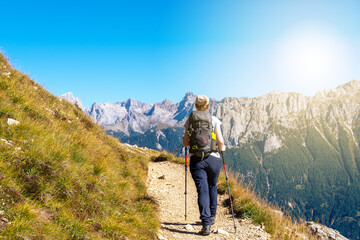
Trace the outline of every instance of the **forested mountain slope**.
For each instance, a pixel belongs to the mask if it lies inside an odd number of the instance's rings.
[[[241,177],[252,184],[262,196],[266,197],[288,211],[294,216],[318,221],[328,226],[333,227],[352,239],[359,239],[359,207],[358,202],[360,198],[360,151],[359,147],[360,125],[360,82],[352,81],[333,90],[321,91],[314,97],[305,97],[299,94],[291,93],[272,93],[256,99],[226,99],[213,108],[213,113],[222,118],[224,125],[224,133],[229,145],[234,146],[226,152],[231,167],[239,173]]]

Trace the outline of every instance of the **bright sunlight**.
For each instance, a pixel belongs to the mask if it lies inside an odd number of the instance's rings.
[[[279,82],[286,88],[285,91],[297,91],[309,95],[315,94],[312,91],[331,87],[339,81],[345,80],[340,78],[340,73],[344,71],[348,65],[348,52],[345,41],[330,32],[323,29],[319,29],[311,28],[311,30],[308,29],[302,28],[291,31],[282,38],[275,50],[275,55],[274,68]]]

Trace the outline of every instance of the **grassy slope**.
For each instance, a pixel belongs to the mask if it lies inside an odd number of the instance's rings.
[[[78,109],[69,103],[52,95],[34,82],[27,76],[11,68],[4,56],[0,54],[0,140],[0,200],[0,211],[4,212],[3,216],[12,223],[0,231],[0,239],[14,239],[18,237],[33,239],[154,239],[159,225],[156,213],[156,205],[146,194],[146,185],[147,163],[151,152],[143,152],[128,148],[109,136]],[[21,124],[11,126],[7,124],[8,118],[17,119]]]

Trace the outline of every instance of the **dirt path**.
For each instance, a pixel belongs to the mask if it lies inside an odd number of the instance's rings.
[[[195,185],[188,170],[188,185],[187,208],[187,221],[185,221],[185,194],[184,196],[185,188],[184,184],[185,178],[185,170],[183,165],[167,162],[151,162],[149,165],[148,177],[147,181],[149,194],[156,199],[160,206],[160,214],[161,228],[158,234],[159,240],[167,240],[178,239],[185,240],[208,239],[229,239],[233,240],[258,239],[270,239],[270,237],[261,227],[253,225],[247,220],[241,220],[237,219],[236,223],[237,227],[237,231],[235,235],[232,217],[227,208],[223,207],[223,202],[228,197],[227,194],[218,196],[218,211],[215,224],[212,228],[212,233],[208,236],[202,236],[198,233],[202,227],[199,217],[199,212],[197,204],[197,195]],[[225,231],[225,233],[214,233],[219,229]]]

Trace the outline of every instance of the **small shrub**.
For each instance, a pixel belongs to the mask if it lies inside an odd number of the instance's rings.
[[[130,170],[126,169],[124,169],[121,174],[122,177],[124,178],[128,178],[132,176],[132,174]]]
[[[40,199],[41,194],[40,194],[42,190],[40,182],[40,177],[36,175],[30,175],[24,174],[20,177],[23,181],[23,186],[24,194],[32,199]]]
[[[7,112],[2,109],[0,109],[0,118],[4,117],[5,116]]]
[[[68,119],[57,109],[55,109],[54,112],[54,117],[60,120],[65,121]]]
[[[83,115],[81,108],[80,110],[78,109],[73,109],[73,114],[74,112],[75,116],[79,118],[82,117],[82,113]]]
[[[0,118],[5,117],[9,118],[13,118],[13,114],[11,113],[9,109],[5,108],[0,108]]]
[[[81,111],[81,109],[78,104],[77,102],[74,104],[77,109]]]
[[[96,183],[93,181],[91,182],[86,183],[86,189],[90,192],[97,190],[96,189]]]
[[[102,164],[95,164],[93,167],[93,173],[96,177],[97,176],[104,172],[104,170],[103,166],[100,165]]]
[[[153,156],[151,157],[151,161],[156,162],[170,161],[178,163],[184,163],[184,158],[178,158],[176,157],[172,154],[166,152],[162,152],[161,154],[157,156]]]
[[[10,87],[8,83],[4,81],[0,81],[0,90],[6,90]]]
[[[16,95],[12,97],[12,102],[15,104],[24,102],[23,101],[23,97],[20,95]]]
[[[136,202],[143,201],[145,201],[151,203],[153,205],[157,205],[158,207],[158,202],[155,200],[153,196],[146,195],[138,198],[137,198]]]
[[[151,161],[156,162],[162,162],[170,160],[168,158],[168,157],[162,154],[158,156],[153,156],[151,159]]]
[[[93,231],[94,231],[98,232],[102,230],[102,228],[103,228],[101,223],[97,222],[92,222],[91,225],[93,227]]]
[[[18,203],[23,202],[25,199],[20,192],[15,189],[15,188],[7,186],[0,186],[0,202],[4,205],[10,205]]]
[[[95,126],[93,122],[87,118],[83,116],[82,118],[81,116],[81,121],[84,125],[87,130],[91,130]]]
[[[36,163],[36,168],[40,175],[50,178],[56,178],[57,176],[56,170],[54,168],[49,162],[41,162],[43,161]]]
[[[73,187],[69,179],[64,177],[61,177],[56,184],[56,193],[58,198],[62,199],[66,200],[64,199],[70,198],[74,196],[75,192],[73,189]]]

